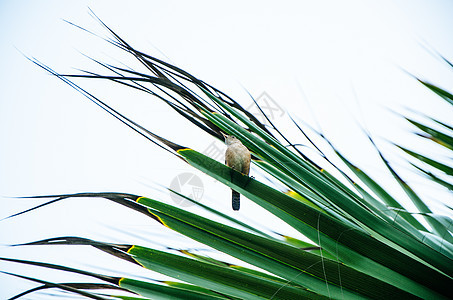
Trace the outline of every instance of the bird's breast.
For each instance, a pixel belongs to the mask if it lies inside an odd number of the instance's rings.
[[[246,169],[248,174],[248,170],[250,163],[250,153],[246,147],[241,144],[237,143],[231,145],[227,148],[225,157],[226,163],[227,165],[236,170],[240,172],[245,173]]]

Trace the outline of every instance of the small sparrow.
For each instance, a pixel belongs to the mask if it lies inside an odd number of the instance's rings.
[[[243,174],[248,176],[250,169],[251,155],[249,150],[242,144],[240,140],[235,137],[231,135],[221,134],[225,137],[225,142],[228,147],[227,147],[225,155],[225,164],[235,170]],[[232,190],[232,206],[233,210],[239,210],[240,206],[240,194],[236,191]]]

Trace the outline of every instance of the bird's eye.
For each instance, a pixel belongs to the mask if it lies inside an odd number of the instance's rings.
[[[234,136],[230,136],[234,139],[236,137]]]

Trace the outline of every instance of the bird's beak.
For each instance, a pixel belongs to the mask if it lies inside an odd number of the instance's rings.
[[[219,132],[223,135],[224,139],[226,139],[227,135],[222,132]]]

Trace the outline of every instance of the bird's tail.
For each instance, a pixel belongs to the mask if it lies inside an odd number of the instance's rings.
[[[240,194],[236,191],[232,190],[232,207],[235,211],[239,210],[240,206]]]

